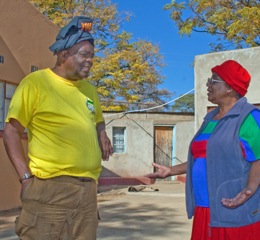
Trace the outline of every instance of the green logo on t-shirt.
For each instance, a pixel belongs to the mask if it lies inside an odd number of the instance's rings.
[[[92,113],[96,112],[95,111],[94,105],[92,100],[88,99],[87,98],[86,104],[88,108],[91,112]]]

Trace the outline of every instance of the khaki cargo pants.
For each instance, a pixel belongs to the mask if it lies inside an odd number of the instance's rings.
[[[95,240],[98,223],[97,204],[97,186],[95,181],[83,181],[83,182],[76,178],[67,176],[63,176],[44,180],[34,177],[28,184],[21,195],[22,207],[22,211],[20,215],[16,220],[16,234],[23,240]]]

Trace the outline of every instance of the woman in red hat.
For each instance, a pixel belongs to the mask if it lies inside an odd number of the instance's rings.
[[[185,163],[171,167],[162,166],[154,163],[153,166],[157,168],[157,172],[146,175],[146,177],[153,178],[163,178],[186,173],[186,205],[188,217],[193,219],[193,226],[191,240],[260,240],[260,234],[260,124],[260,110],[248,103],[245,97],[251,78],[247,70],[237,62],[232,60],[228,60],[221,64],[212,68],[212,76],[207,80],[208,100],[218,106],[205,116],[203,124],[195,135],[190,145],[188,161]]]

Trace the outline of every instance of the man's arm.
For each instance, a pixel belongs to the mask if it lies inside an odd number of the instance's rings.
[[[102,159],[106,161],[109,160],[109,155],[110,157],[113,153],[113,148],[111,144],[111,142],[106,133],[105,128],[105,122],[99,122],[96,127],[97,131],[99,144],[102,152]]]
[[[25,173],[31,173],[28,164],[26,160],[24,149],[23,149],[21,137],[24,131],[24,127],[20,124],[20,122],[15,119],[11,119],[10,122],[6,123],[6,125],[4,131],[4,136],[3,138],[6,150],[7,153],[10,159],[18,174],[20,179],[24,176]]]

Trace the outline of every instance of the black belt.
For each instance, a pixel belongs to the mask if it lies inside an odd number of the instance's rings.
[[[73,178],[75,178],[80,181],[83,182],[94,182],[95,180],[91,178],[85,177],[77,177],[73,176]]]

